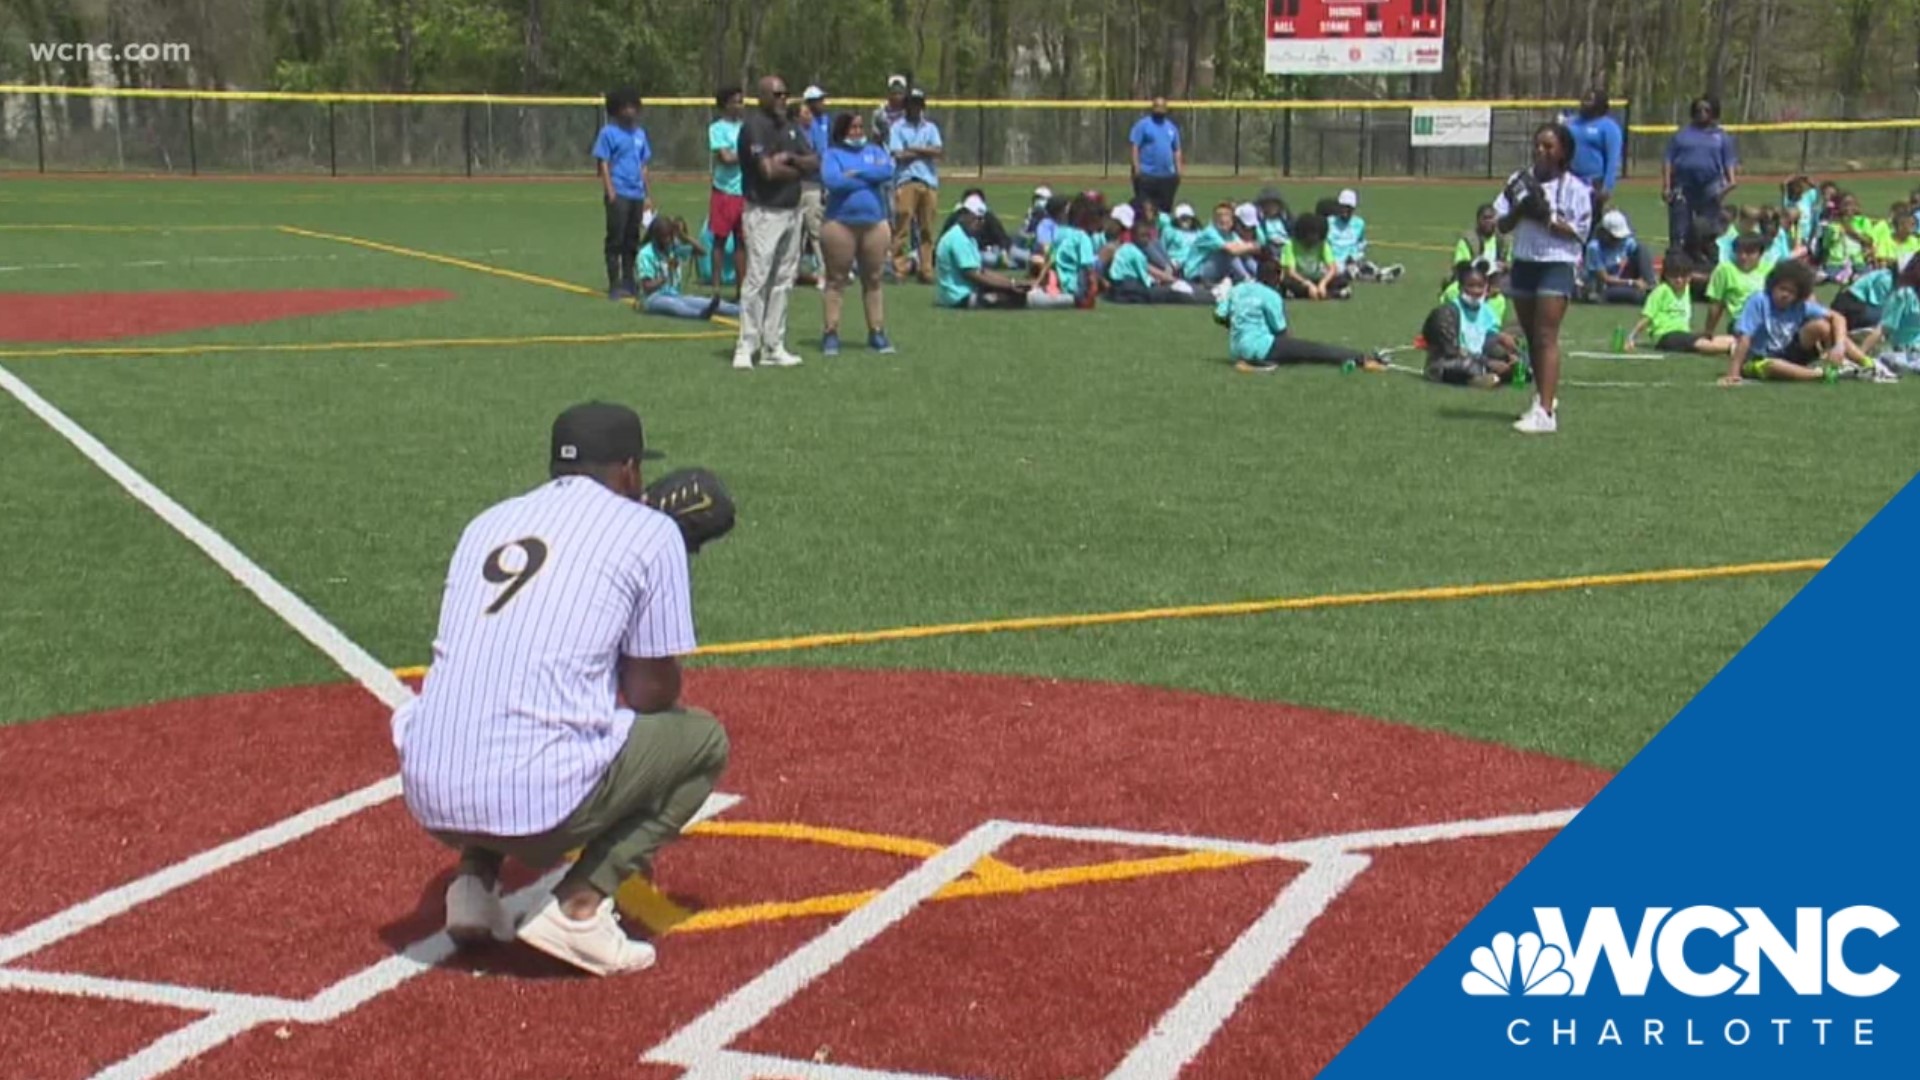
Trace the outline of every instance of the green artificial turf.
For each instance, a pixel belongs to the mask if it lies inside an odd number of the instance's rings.
[[[179,357],[12,359],[3,362],[388,663],[426,661],[447,554],[468,517],[542,478],[547,423],[567,403],[598,396],[636,404],[666,467],[702,463],[726,476],[743,508],[740,529],[694,562],[702,639],[707,640],[1831,555],[1911,476],[1920,446],[1920,399],[1912,386],[1714,387],[1723,360],[1700,358],[1570,361],[1560,437],[1528,441],[1506,430],[1524,395],[1449,391],[1410,377],[1303,370],[1248,377],[1226,365],[1224,335],[1201,308],[998,314],[935,312],[923,286],[888,290],[894,358],[863,351],[857,302],[848,304],[846,356],[821,359],[817,294],[796,292],[791,342],[809,361],[801,370],[730,372],[728,340]],[[1615,767],[1632,755],[1807,579],[1806,575],[953,639],[708,661],[951,668],[1149,682],[1333,707],[1476,735]],[[0,720],[333,677],[328,666],[197,553],[11,402],[0,402],[7,540],[15,570],[0,650],[19,677],[0,684]],[[16,291],[429,286],[458,294],[438,303],[177,334],[135,343],[269,343],[704,329],[554,289],[261,228],[164,232],[0,231],[0,289]],[[45,180],[0,187],[0,223],[289,224],[440,252],[596,286],[600,219],[591,184],[125,182]],[[1409,263],[1406,283],[1362,288],[1352,303],[1289,306],[1301,336],[1371,346],[1409,343],[1445,270],[1447,247],[1490,185],[1364,185],[1375,258]],[[1578,308],[1567,322],[1570,348],[1601,349],[1633,310]],[[1644,186],[1622,199],[1656,244],[1664,217]],[[662,205],[699,223],[703,189],[683,183],[661,191]],[[1196,204],[1251,193],[1251,181],[1189,183]],[[989,194],[1009,220],[1024,206],[1024,186],[990,185]],[[1285,184],[1297,207],[1341,185]],[[1869,206],[1904,189],[1888,180],[1858,185]]]

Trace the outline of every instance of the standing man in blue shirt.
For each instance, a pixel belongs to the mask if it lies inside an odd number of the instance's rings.
[[[1136,200],[1150,199],[1158,210],[1165,211],[1175,205],[1184,167],[1184,155],[1179,127],[1169,116],[1167,99],[1162,96],[1152,99],[1149,113],[1137,120],[1130,133],[1133,193]]]
[[[917,225],[917,275],[922,284],[933,283],[933,250],[939,181],[938,164],[944,153],[939,127],[925,117],[926,93],[916,86],[906,95],[904,116],[889,127],[888,148],[896,163],[893,224],[896,277],[904,277],[913,267],[907,255],[916,245],[912,230]]]
[[[638,295],[635,272],[643,216],[647,208],[647,170],[652,151],[645,131],[638,123],[641,101],[638,91],[631,87],[622,87],[606,94],[607,121],[592,147],[605,204],[606,228],[603,249],[609,286],[608,299],[632,301]]]
[[[1583,96],[1578,110],[1565,116],[1563,121],[1574,137],[1575,149],[1571,169],[1573,174],[1586,181],[1593,190],[1593,199],[1596,213],[1617,185],[1621,174],[1624,132],[1619,122],[1610,115],[1610,101],[1604,89],[1592,88]]]
[[[1662,193],[1669,206],[1669,247],[1683,246],[1689,241],[1696,222],[1716,229],[1725,197],[1737,186],[1739,161],[1733,137],[1719,126],[1720,104],[1712,98],[1700,97],[1691,103],[1691,123],[1674,133],[1667,147],[1662,170]]]

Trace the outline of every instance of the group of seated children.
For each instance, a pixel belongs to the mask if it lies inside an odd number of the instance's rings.
[[[973,230],[983,269],[1027,270],[1034,283],[1026,292],[1069,296],[1079,306],[1089,306],[1102,297],[1116,303],[1214,303],[1235,283],[1254,280],[1263,261],[1275,261],[1281,275],[1278,286],[1289,297],[1312,300],[1346,299],[1355,281],[1396,281],[1404,267],[1379,265],[1369,259],[1365,220],[1358,215],[1359,195],[1350,189],[1320,203],[1313,212],[1292,215],[1278,190],[1265,187],[1250,203],[1218,203],[1204,223],[1189,203],[1168,210],[1144,199],[1109,207],[1101,193],[1090,191],[1071,197],[1036,188],[1032,208],[1019,234],[996,244],[990,218]]]

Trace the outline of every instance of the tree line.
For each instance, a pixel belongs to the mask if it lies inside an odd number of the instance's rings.
[[[1637,118],[1673,118],[1698,93],[1714,93],[1731,121],[1915,114],[1920,90],[1920,0],[1452,0],[1446,34],[1447,69],[1438,75],[1281,77],[1264,74],[1264,0],[0,0],[0,79],[61,84],[260,89],[587,95],[628,83],[653,96],[696,96],[776,70],[797,86],[817,82],[841,96],[878,96],[889,73],[905,72],[936,97],[1140,98],[1162,92],[1176,98],[1574,97],[1593,84],[1635,101]],[[186,42],[193,50],[190,64],[110,65],[33,60],[29,42]]]

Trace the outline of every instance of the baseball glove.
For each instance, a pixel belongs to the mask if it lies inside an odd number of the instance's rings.
[[[660,478],[646,488],[642,499],[646,504],[672,517],[679,527],[690,554],[698,553],[702,546],[727,534],[735,524],[736,512],[733,500],[717,476],[705,468],[688,468],[674,471]]]

